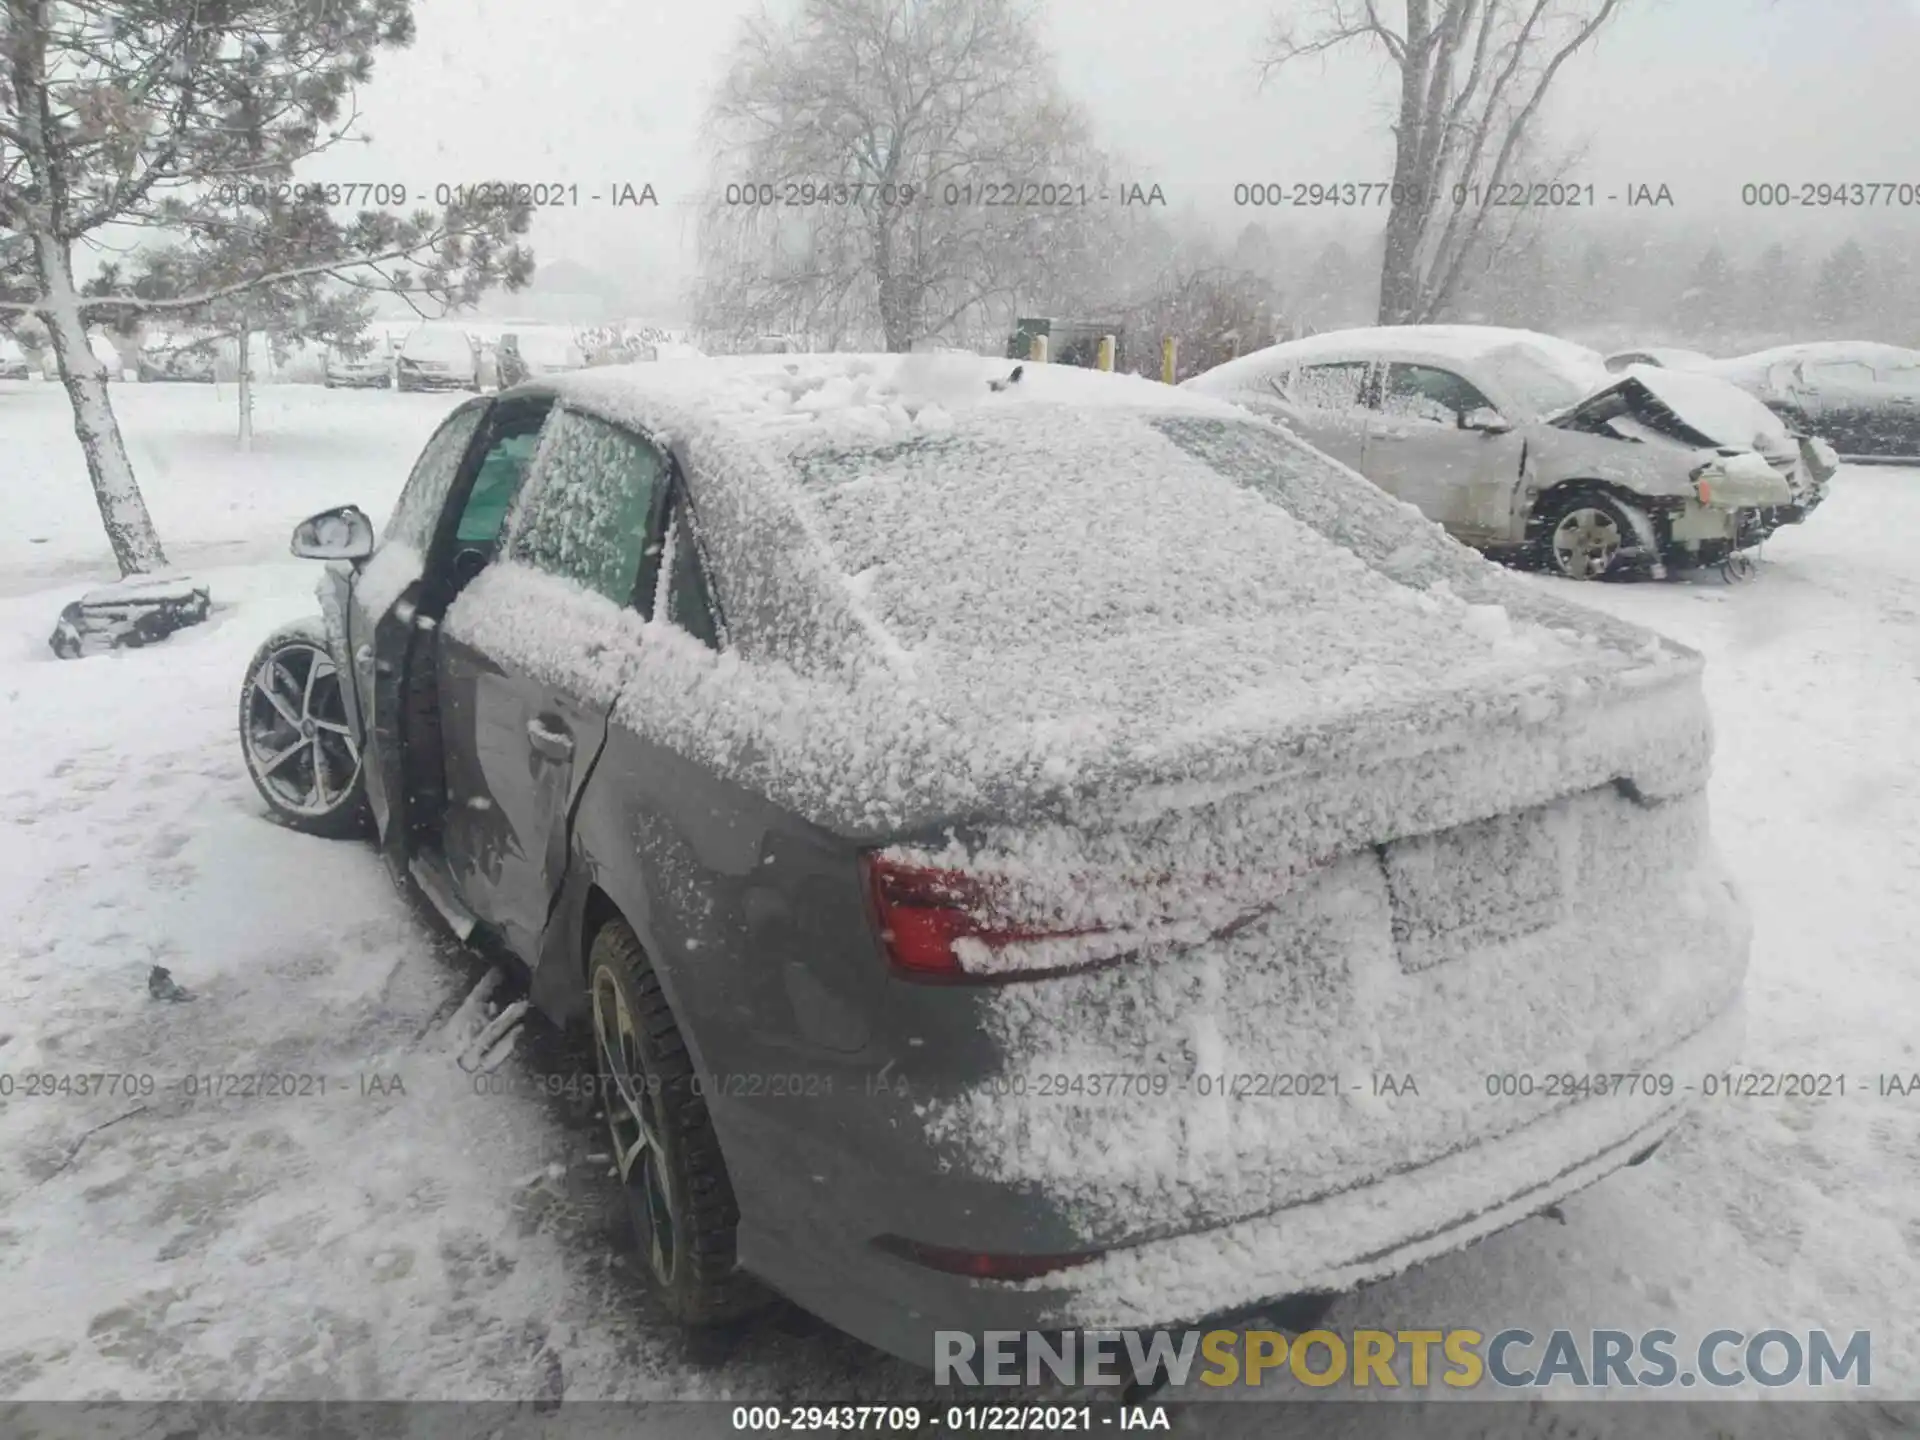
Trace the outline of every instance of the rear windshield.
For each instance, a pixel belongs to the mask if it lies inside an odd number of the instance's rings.
[[[1089,643],[1162,629],[1284,622],[1343,578],[1327,559],[1327,539],[1399,582],[1423,586],[1441,579],[1477,589],[1485,564],[1365,481],[1262,421],[1033,406],[963,419],[952,431],[868,449],[818,451],[794,457],[817,527],[866,612],[902,643],[1000,652],[1030,644]],[[1251,496],[1286,513],[1261,515]]]

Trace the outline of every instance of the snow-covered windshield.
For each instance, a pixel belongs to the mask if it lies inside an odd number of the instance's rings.
[[[471,361],[471,349],[465,333],[457,331],[421,330],[412,331],[404,345],[404,354],[410,358],[457,362]]]
[[[947,432],[866,448],[838,445],[793,456],[795,471],[840,572],[871,618],[909,650],[928,644],[975,654],[1102,644],[1121,636],[1277,624],[1326,604],[1325,587],[1344,583],[1329,571],[1325,538],[1403,584],[1444,578],[1472,587],[1485,565],[1362,480],[1263,422],[1137,411],[1038,407],[962,415]],[[1305,528],[1248,524],[1247,491],[1278,505]]]
[[[1485,355],[1483,363],[1498,378],[1505,393],[1522,413],[1514,418],[1531,419],[1575,405],[1596,387],[1596,376],[1577,373],[1572,365],[1564,365],[1543,353],[1525,346],[1511,345],[1492,350]],[[1608,377],[1603,373],[1597,379],[1602,382]]]

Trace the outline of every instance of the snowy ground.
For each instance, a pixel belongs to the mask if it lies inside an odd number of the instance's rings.
[[[0,490],[18,521],[0,536],[0,689],[8,719],[0,915],[0,1153],[0,1395],[168,1397],[933,1398],[919,1374],[784,1310],[693,1348],[660,1318],[630,1268],[588,1117],[532,1096],[480,1093],[457,1056],[476,1017],[459,1006],[484,967],[433,937],[363,846],[306,840],[269,824],[241,768],[234,733],[238,681],[250,651],[274,625],[308,611],[316,569],[284,558],[292,523],[324,505],[355,501],[380,517],[449,398],[263,386],[253,455],[235,453],[230,388],[116,385],[114,394],[147,495],[175,560],[212,584],[215,618],[151,651],[60,663],[44,645],[59,605],[111,573],[58,386],[0,382]],[[1580,597],[1704,649],[1720,742],[1713,798],[1721,843],[1757,914],[1747,1062],[1760,1069],[1846,1073],[1844,1100],[1720,1100],[1655,1157],[1542,1220],[1339,1302],[1329,1326],[1506,1328],[1871,1329],[1878,1394],[1920,1398],[1920,1100],[1864,1095],[1879,1074],[1920,1072],[1920,745],[1920,584],[1906,553],[1920,526],[1920,472],[1849,469],[1812,523],[1772,545],[1760,581],[1590,587]],[[189,1096],[189,1075],[314,1076],[280,1098]],[[532,1025],[512,1066],[564,1071],[578,1054]],[[120,1075],[114,1093],[29,1095],[30,1076]],[[150,999],[147,972],[158,962],[194,994],[187,1004]],[[1594,1433],[1637,1434],[1627,1415]]]

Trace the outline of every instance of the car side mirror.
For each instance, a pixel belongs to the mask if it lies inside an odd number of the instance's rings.
[[[1491,435],[1507,433],[1513,428],[1498,412],[1490,407],[1479,407],[1462,415],[1459,422],[1461,429]]]
[[[355,506],[347,505],[317,514],[302,522],[294,531],[290,548],[293,555],[299,558],[359,562],[372,554],[375,544],[373,527],[367,516]]]

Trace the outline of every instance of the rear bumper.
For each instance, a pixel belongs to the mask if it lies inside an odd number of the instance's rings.
[[[399,387],[404,389],[426,391],[471,391],[477,388],[477,379],[473,376],[447,376],[439,375],[427,376],[401,371],[397,378]]]
[[[1224,1226],[1110,1251],[1097,1261],[1035,1281],[1013,1283],[977,1281],[936,1272],[876,1250],[833,1222],[830,1205],[817,1209],[802,1235],[785,1226],[776,1238],[743,1220],[738,1244],[742,1264],[804,1307],[877,1348],[931,1368],[937,1331],[1131,1330],[1178,1325],[1303,1293],[1345,1291],[1470,1245],[1584,1189],[1647,1151],[1682,1123],[1702,1078],[1736,1062],[1744,1036],[1744,1013],[1737,999],[1707,1026],[1638,1070],[1674,1076],[1674,1093],[1613,1096],[1572,1102],[1500,1136],[1344,1190]]]

